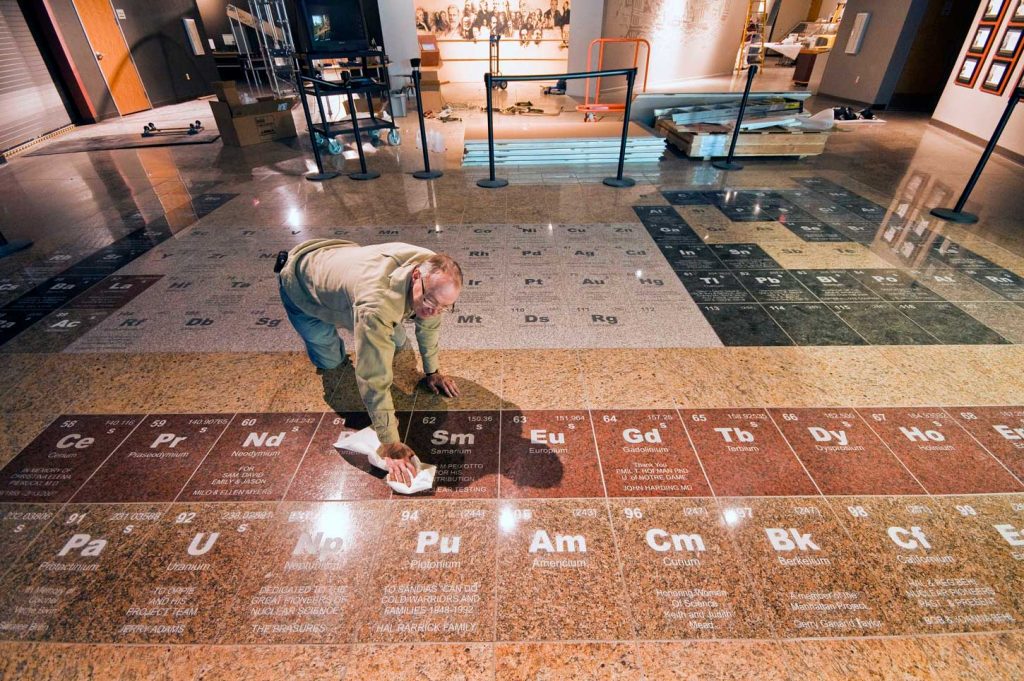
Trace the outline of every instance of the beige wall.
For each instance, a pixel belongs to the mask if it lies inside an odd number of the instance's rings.
[[[798,23],[806,20],[811,2],[811,0],[775,0],[781,3],[778,15],[771,38],[772,41],[780,41],[786,37],[791,29]]]

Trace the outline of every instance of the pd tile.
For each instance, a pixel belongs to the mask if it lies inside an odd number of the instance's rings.
[[[996,459],[982,448],[942,410],[925,408],[915,409],[881,409],[872,408],[857,410],[888,446],[931,494],[947,494],[1017,492],[1024,488]]]
[[[710,488],[677,413],[673,410],[648,411],[644,410],[598,411],[591,412],[601,466],[609,497],[711,496]]]
[[[956,419],[957,423],[966,430],[1019,479],[1024,478],[1024,408],[1018,407],[949,407],[944,410]]]
[[[769,303],[816,302],[815,296],[809,291],[794,277],[784,270],[765,270],[751,271],[739,270],[735,273],[739,280],[758,302]]]
[[[700,310],[725,346],[768,346],[793,345],[793,341],[767,312],[763,305],[756,304],[728,304],[698,305]]]
[[[716,496],[779,496],[812,495],[817,493],[816,488],[765,411],[757,409],[719,409],[715,410],[687,410],[680,413]]]
[[[145,419],[114,452],[76,494],[74,498],[75,502],[140,502],[173,501],[202,462],[231,420],[229,415],[190,414],[186,415],[152,415]]]
[[[922,301],[941,301],[942,297],[932,291],[904,271],[896,269],[867,269],[863,270],[851,270],[850,274],[861,283],[885,300],[899,302]]]
[[[975,344],[1006,344],[1008,341],[952,303],[941,302],[929,303],[916,302],[897,304],[896,308],[943,343],[968,345]]]
[[[42,529],[56,516],[59,507],[40,504],[5,504],[0,510],[0,566],[0,578],[9,569]]]
[[[325,413],[319,426],[292,480],[285,497],[288,501],[332,501],[384,499],[391,496],[391,491],[384,480],[386,473],[369,465],[366,456],[335,448],[334,444],[343,432],[356,432],[371,425],[371,420],[366,412]],[[409,418],[405,413],[398,413],[399,424],[406,424]]]
[[[768,313],[779,325],[798,345],[821,346],[838,345],[853,346],[866,344],[865,340],[838,317],[828,306],[819,303],[801,304],[785,304],[773,303],[764,306]]]
[[[497,641],[562,640],[618,640],[632,638],[633,634],[606,505],[602,500],[510,501],[499,504]]]
[[[885,610],[896,631],[905,634],[1003,629],[1015,622],[1012,604],[1002,583],[989,581],[972,563],[977,549],[964,541],[955,516],[929,498],[866,497],[842,499],[845,510],[837,509],[855,544],[863,549],[863,559],[872,566],[877,580],[887,593]]]
[[[501,416],[501,442],[499,495],[503,498],[548,497],[604,497],[604,488],[589,415],[586,411],[551,411],[503,412]]]
[[[815,637],[860,636],[887,633],[889,629],[885,613],[888,605],[861,557],[859,547],[850,541],[824,498],[756,499],[720,499],[725,524],[736,545],[736,551],[746,560],[746,569],[755,592],[759,594],[776,621],[776,635],[782,637]]]
[[[823,494],[827,495],[880,494],[924,494],[925,490],[920,485],[861,419],[854,409],[841,407],[830,409],[770,409],[769,413]]]
[[[1007,302],[961,302],[956,305],[969,315],[1010,342],[1020,344],[1024,343],[1024,309],[1018,304]]]
[[[388,679],[392,681],[439,681],[443,679],[457,679],[461,681],[489,681],[493,679],[494,654],[491,645],[462,643],[458,644],[428,644],[362,645],[351,649],[347,679]]]
[[[59,417],[0,471],[0,501],[61,503],[67,501],[122,441],[141,421],[143,417],[135,415],[113,416],[89,416],[72,415]]]
[[[578,643],[516,644],[495,644],[495,680],[500,681],[535,681],[539,679],[557,678],[567,681],[638,681],[643,678],[634,645],[630,643]]]
[[[411,417],[405,441],[417,454],[423,462],[437,466],[434,488],[420,495],[459,499],[496,498],[498,490],[498,467],[501,423],[499,411],[460,411],[444,412],[416,411]]]
[[[885,302],[870,303],[833,304],[828,306],[830,310],[859,335],[873,345],[922,345],[939,344],[939,340],[915,323],[892,304]]]
[[[611,501],[611,511],[622,567],[638,637],[642,639],[765,638],[772,636],[772,618],[745,577],[744,559],[736,553],[718,505],[711,499],[666,500],[622,500]]]
[[[311,441],[322,414],[293,413],[289,414],[237,414],[178,497],[182,501],[270,501],[281,500]]]

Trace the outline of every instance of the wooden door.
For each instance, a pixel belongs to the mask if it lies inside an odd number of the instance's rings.
[[[120,114],[124,115],[152,108],[151,104],[116,18],[110,0],[73,0],[75,6],[98,63],[104,75],[110,93]]]

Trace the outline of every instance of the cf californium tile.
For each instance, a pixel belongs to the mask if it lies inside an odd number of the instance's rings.
[[[949,407],[945,409],[965,429],[992,454],[1019,478],[1024,478],[1024,407],[994,407]]]
[[[510,411],[502,412],[499,495],[503,498],[545,497],[603,497],[604,490],[588,412],[584,411]]]
[[[421,494],[443,498],[497,498],[498,460],[500,437],[500,420],[498,411],[450,411],[446,412],[415,412],[410,418],[410,425],[405,441],[425,463],[437,466],[434,489]]]

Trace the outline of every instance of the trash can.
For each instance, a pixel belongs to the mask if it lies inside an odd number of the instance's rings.
[[[390,93],[391,111],[393,117],[405,117],[407,114],[407,93],[403,90],[395,90]]]

